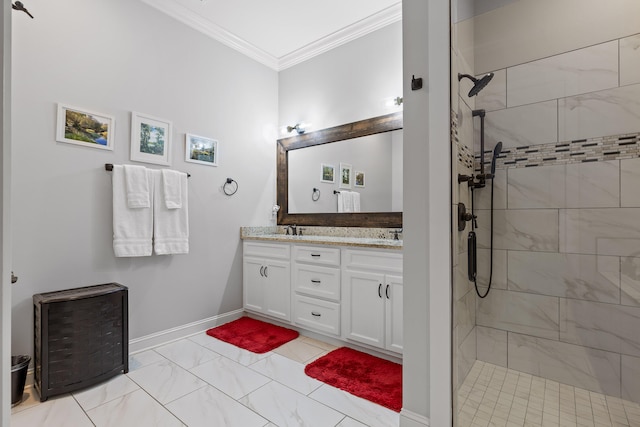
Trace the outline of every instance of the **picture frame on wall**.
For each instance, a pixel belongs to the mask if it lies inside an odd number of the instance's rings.
[[[354,186],[357,187],[364,188],[365,186],[365,172],[363,171],[355,171]]]
[[[115,123],[114,117],[102,113],[92,112],[80,107],[74,107],[63,104],[58,104],[56,134],[56,141],[76,145],[105,150],[114,151]]]
[[[321,163],[321,174],[320,181],[324,183],[335,183],[335,166],[329,164]]]
[[[339,188],[352,188],[352,165],[345,163],[340,163]]]
[[[136,112],[132,112],[131,133],[131,152],[130,159],[134,161],[170,166],[170,155],[172,123],[167,120]]]
[[[219,144],[217,140],[201,136],[190,134],[186,134],[185,141],[185,161],[200,164],[211,166],[218,166],[219,156]]]

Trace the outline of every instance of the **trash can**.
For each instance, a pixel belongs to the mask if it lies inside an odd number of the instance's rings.
[[[28,367],[31,359],[30,356],[23,355],[19,356],[11,356],[11,401],[12,405],[18,403],[22,400]]]

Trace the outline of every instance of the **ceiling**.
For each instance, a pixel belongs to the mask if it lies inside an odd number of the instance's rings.
[[[149,5],[236,50],[278,71],[287,68],[401,19],[401,0],[203,0],[141,0]]]

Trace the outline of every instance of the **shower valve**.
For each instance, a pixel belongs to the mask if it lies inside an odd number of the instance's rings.
[[[474,227],[477,228],[477,221],[476,223],[477,216],[472,214],[471,212],[467,212],[466,207],[464,203],[458,203],[458,231],[463,231],[466,227],[466,222],[470,221],[474,221]]]

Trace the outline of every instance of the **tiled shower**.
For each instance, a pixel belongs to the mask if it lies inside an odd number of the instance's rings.
[[[573,43],[571,50],[549,53],[553,50],[522,46],[531,51],[526,62],[494,55],[496,68],[477,55],[485,50],[475,47],[475,57],[468,48],[486,37],[490,14],[503,16],[537,6],[530,0],[520,0],[454,25],[452,53],[452,81],[458,72],[478,75],[493,71],[494,79],[476,98],[468,99],[466,82],[454,86],[452,97],[452,129],[453,215],[455,221],[458,201],[470,208],[470,192],[465,183],[457,185],[457,174],[471,174],[479,161],[479,122],[470,115],[473,109],[486,109],[485,134],[486,162],[495,143],[502,140],[504,148],[497,162],[494,193],[494,264],[491,290],[487,298],[479,299],[467,277],[467,229],[461,233],[454,227],[453,341],[454,345],[454,391],[463,385],[471,372],[478,375],[478,363],[560,384],[584,391],[640,404],[640,20],[635,28],[622,22],[602,21],[603,27],[619,25],[621,37]],[[489,228],[490,184],[475,192],[475,206],[478,217],[478,284],[487,284],[489,279]],[[454,409],[463,404],[454,392]],[[557,35],[562,30],[552,29],[548,33]],[[518,32],[517,19],[511,31]],[[510,58],[523,58],[517,52]]]

